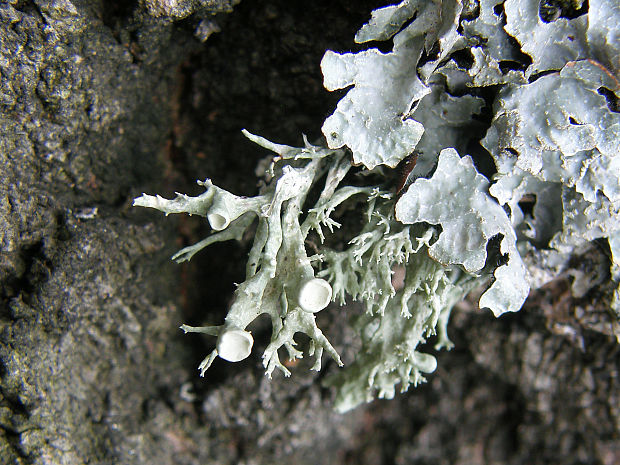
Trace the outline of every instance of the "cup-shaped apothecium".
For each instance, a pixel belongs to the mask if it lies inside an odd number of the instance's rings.
[[[215,195],[213,203],[207,213],[207,219],[213,230],[218,231],[225,229],[238,215],[234,207],[235,207],[234,196],[228,192],[222,191],[218,191]]]
[[[219,212],[215,212],[207,214],[207,219],[210,225],[213,230],[218,231],[225,229],[230,223],[229,219],[226,215]]]
[[[434,372],[437,366],[437,361],[435,357],[429,354],[418,352],[414,352],[413,357],[416,366],[421,372],[426,373],[430,373]]]
[[[219,357],[230,362],[237,362],[243,360],[249,356],[251,352],[253,344],[253,338],[250,332],[235,328],[230,329],[226,329],[219,335],[216,347]]]
[[[244,200],[222,189],[218,188],[214,195],[212,204],[207,213],[207,219],[213,230],[220,231],[228,227],[232,221],[236,219],[247,210]]]
[[[318,278],[312,278],[302,283],[299,290],[298,301],[300,307],[307,312],[315,313],[325,308],[331,300],[332,294],[332,289],[330,284],[325,280]]]

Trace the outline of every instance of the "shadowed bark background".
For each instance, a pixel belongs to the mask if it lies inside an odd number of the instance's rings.
[[[138,1],[76,0],[8,0],[0,5],[0,463],[15,464],[318,464],[620,464],[620,352],[607,317],[609,289],[597,284],[581,300],[571,297],[568,277],[532,294],[522,312],[497,319],[464,303],[453,315],[450,332],[457,348],[438,356],[439,367],[427,384],[389,401],[378,401],[342,416],[332,411],[333,393],[320,385],[325,373],[309,372],[306,360],[294,367],[291,379],[265,379],[259,355],[269,339],[269,327],[260,320],[254,329],[257,347],[250,358],[235,365],[218,360],[203,380],[195,369],[214,341],[194,335],[183,336],[178,325],[221,322],[236,282],[242,280],[248,244],[224,243],[208,248],[188,264],[175,265],[168,259],[177,249],[202,238],[209,230],[199,218],[164,217],[157,212],[131,208],[132,199],[143,192],[172,196],[175,191],[199,194],[194,180],[209,177],[222,187],[247,196],[256,192],[255,165],[266,153],[243,138],[241,127],[278,142],[299,145],[303,131],[313,140],[339,97],[323,90],[319,64],[325,49],[351,50],[354,33],[376,7],[391,2],[339,0],[244,0],[150,0]],[[320,325],[347,362],[351,362],[354,336],[346,327],[346,313],[359,311],[354,306],[322,312]],[[592,246],[574,263],[582,272],[604,276],[609,265],[604,248]],[[338,368],[326,360],[324,372]]]

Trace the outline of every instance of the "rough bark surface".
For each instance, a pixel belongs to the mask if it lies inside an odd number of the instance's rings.
[[[240,136],[243,127],[279,142],[299,144],[302,130],[314,139],[337,98],[323,90],[318,63],[325,49],[350,50],[354,33],[380,1],[201,1],[10,0],[0,3],[0,404],[0,464],[267,464],[271,463],[440,464],[620,464],[620,349],[599,317],[607,304],[605,288],[596,287],[581,300],[571,298],[567,281],[559,281],[534,294],[520,313],[495,320],[491,315],[463,308],[454,314],[450,332],[457,348],[439,356],[439,368],[427,384],[389,401],[379,401],[341,416],[331,410],[333,393],[320,386],[324,373],[309,372],[305,360],[293,368],[293,378],[265,379],[258,355],[269,337],[265,327],[254,327],[258,347],[250,359],[234,365],[218,361],[203,380],[195,369],[213,341],[181,334],[178,325],[221,321],[235,281],[242,279],[246,244],[217,244],[183,266],[168,261],[175,250],[206,235],[208,229],[197,218],[163,218],[156,212],[131,209],[131,200],[143,191],[171,196],[174,191],[199,193],[192,181],[211,177],[218,185],[246,195],[256,192],[254,168],[264,153]],[[353,306],[321,313],[322,324],[347,362],[354,356],[355,337],[346,327],[346,313],[357,311]],[[606,256],[596,246],[587,252],[592,263],[605,262]],[[323,370],[338,369],[328,362]]]

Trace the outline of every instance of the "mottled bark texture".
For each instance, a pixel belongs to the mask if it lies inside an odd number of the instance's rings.
[[[208,233],[203,221],[181,217],[165,219],[155,212],[131,209],[131,199],[143,192],[171,195],[175,191],[198,193],[194,180],[212,177],[217,184],[242,194],[255,194],[254,166],[264,154],[240,136],[241,127],[283,143],[299,144],[302,130],[315,139],[336,98],[323,90],[318,63],[325,49],[350,50],[353,35],[379,1],[204,1],[9,0],[0,4],[0,464],[254,464],[529,463],[620,464],[619,349],[603,320],[607,292],[598,285],[580,300],[572,299],[565,280],[537,292],[521,312],[494,320],[490,314],[463,309],[455,312],[450,331],[457,349],[439,356],[439,368],[428,384],[390,401],[380,401],[343,416],[331,411],[333,393],[320,387],[324,373],[309,372],[306,360],[293,367],[293,378],[266,380],[258,358],[270,335],[260,321],[253,329],[258,346],[249,360],[233,365],[219,360],[203,380],[195,369],[214,341],[180,334],[179,324],[217,323],[222,319],[235,282],[242,279],[247,244],[218,244],[182,267],[168,261],[174,251]],[[346,314],[360,310],[353,307],[322,312],[322,325],[347,362],[354,356],[355,336],[346,328]],[[593,264],[607,257],[595,246],[587,252]],[[325,371],[338,369],[328,361]]]

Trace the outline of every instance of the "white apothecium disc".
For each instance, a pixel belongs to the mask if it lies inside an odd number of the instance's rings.
[[[251,352],[253,344],[253,338],[250,332],[239,329],[229,329],[222,332],[219,337],[216,346],[219,357],[230,362],[238,362],[248,357]]]
[[[300,289],[298,299],[300,307],[305,311],[315,313],[325,308],[331,300],[332,294],[332,288],[328,282],[319,278],[314,278],[303,283]]]

